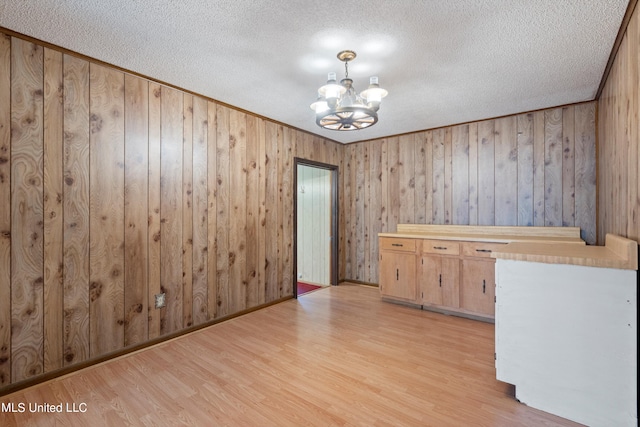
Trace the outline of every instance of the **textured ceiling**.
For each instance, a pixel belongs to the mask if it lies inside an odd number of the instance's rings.
[[[375,138],[594,99],[629,0],[500,0],[346,1],[166,0],[1,0],[0,11],[1,26],[141,74],[157,79],[284,123],[344,143]],[[337,52],[345,49],[355,50],[359,55],[349,67],[357,91],[367,87],[369,75],[379,75],[381,86],[390,91],[380,110],[378,124],[368,129],[350,132],[325,131],[317,127],[309,104],[315,100],[317,88],[326,81],[326,72],[335,71],[341,79],[345,66],[336,59]]]

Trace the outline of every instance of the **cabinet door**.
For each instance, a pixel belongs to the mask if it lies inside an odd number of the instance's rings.
[[[463,309],[481,314],[494,315],[495,311],[495,305],[494,301],[495,291],[495,261],[492,259],[472,260],[466,259],[462,261],[463,266],[462,277],[461,301],[460,302]]]
[[[430,304],[441,305],[443,304],[442,291],[442,282],[441,257],[423,256],[421,260],[421,272],[419,280],[422,304]]]
[[[382,251],[380,257],[380,291],[383,296],[411,301],[416,301],[416,255]]]
[[[423,304],[431,304],[454,308],[459,308],[459,259],[451,257],[427,256],[423,256],[421,262],[420,287],[421,295]]]

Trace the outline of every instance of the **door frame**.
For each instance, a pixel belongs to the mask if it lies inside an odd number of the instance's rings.
[[[297,215],[298,191],[298,167],[299,165],[317,168],[331,171],[331,233],[332,237],[330,247],[330,284],[337,287],[339,278],[338,263],[339,256],[338,252],[339,248],[339,208],[338,204],[339,196],[339,166],[296,157],[294,157],[294,171],[293,184],[294,188],[293,197],[293,272],[294,284],[293,282],[294,298],[298,297],[297,283],[298,279],[297,266],[297,239],[298,219]]]

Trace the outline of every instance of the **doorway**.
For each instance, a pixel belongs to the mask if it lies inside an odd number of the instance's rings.
[[[317,286],[323,287],[338,284],[338,167],[336,166],[298,158],[294,158],[295,169],[294,182],[295,187],[294,198],[294,271],[294,294],[296,298],[308,289],[313,289]]]

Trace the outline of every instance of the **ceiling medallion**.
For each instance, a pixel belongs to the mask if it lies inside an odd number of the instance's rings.
[[[378,77],[370,77],[370,86],[358,95],[348,74],[348,63],[356,57],[356,52],[349,50],[338,52],[337,58],[345,64],[345,78],[337,84],[335,72],[328,73],[328,83],[318,89],[318,99],[310,106],[316,113],[316,122],[320,127],[331,130],[346,131],[363,129],[373,125],[378,121],[377,111],[379,110],[382,98],[389,93],[378,85]]]

